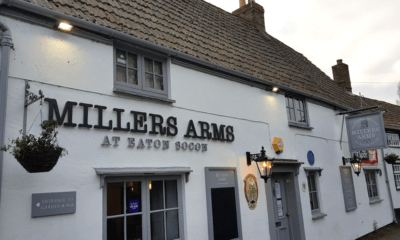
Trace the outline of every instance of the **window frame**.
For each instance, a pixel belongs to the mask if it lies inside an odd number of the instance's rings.
[[[379,196],[380,196],[379,186],[378,184],[377,171],[379,170],[373,169],[364,169],[365,178],[366,182],[367,192],[369,198],[369,202],[372,203],[378,202],[382,201]],[[373,176],[375,179],[376,192],[376,196],[370,196],[369,191],[370,187],[371,189],[371,194],[373,189],[372,186],[374,184],[368,182],[371,181],[371,178],[366,176]]]
[[[285,106],[287,115],[288,123],[289,121],[289,126],[304,127],[306,128],[310,126],[310,125],[307,100],[306,98],[291,94],[287,94],[286,96],[285,94]],[[296,111],[299,111],[304,113],[304,118],[305,122],[302,122],[296,121]],[[294,99],[300,102],[302,102],[303,109],[296,108],[293,101]],[[295,120],[291,119],[290,110],[291,109],[295,110],[294,111],[294,116]],[[289,99],[292,101],[293,107],[292,109],[290,106]]]
[[[400,164],[394,164],[392,165],[394,180],[394,182],[396,190],[399,191],[400,189]],[[396,181],[396,177],[397,175],[397,179]]]
[[[173,100],[169,99],[169,90],[170,86],[169,73],[169,64],[168,57],[157,53],[145,50],[136,46],[125,43],[119,42],[114,42],[113,51],[113,88],[114,92],[119,92],[138,96],[143,97],[154,98],[159,100],[163,100],[169,102],[176,102]],[[131,83],[117,81],[117,50],[119,50],[136,55],[137,55],[137,63],[138,85],[130,84]],[[154,61],[162,62],[162,68],[163,86],[164,90],[159,90],[148,87],[145,86],[145,73],[146,75],[145,66],[145,58],[153,60],[153,71],[154,69]],[[128,70],[128,65],[124,67]]]
[[[320,194],[318,178],[317,173],[316,171],[310,171],[307,175],[308,193],[310,200],[310,204],[311,214],[314,216],[318,215],[322,213],[321,208]],[[312,209],[311,204],[312,199],[311,196],[312,193],[315,193],[316,199],[318,206],[318,208]],[[315,190],[311,192],[310,191],[310,186],[311,188],[310,182],[311,178],[314,182]],[[315,202],[314,205],[315,207]]]
[[[148,189],[149,181],[158,181],[177,180],[177,186],[178,216],[179,230],[180,238],[176,240],[185,240],[184,229],[184,205],[183,192],[184,192],[182,180],[182,176],[178,175],[160,175],[156,176],[135,176],[113,177],[104,177],[103,196],[103,212],[102,216],[103,220],[103,240],[107,240],[107,219],[110,218],[107,214],[107,193],[108,183],[124,182],[124,209],[126,204],[126,190],[125,183],[130,182],[141,181],[142,207],[142,213],[126,213],[125,209],[123,214],[116,215],[111,217],[112,218],[123,217],[124,219],[124,234],[126,238],[126,232],[127,216],[142,215],[142,239],[147,240],[151,239],[151,219],[150,214],[155,211],[158,212],[162,211],[166,213],[167,209],[165,206],[165,191],[163,192],[164,200],[164,209],[158,210],[150,210],[150,192]],[[166,219],[164,213],[164,231],[166,231]],[[163,183],[163,189],[165,189],[165,185]]]
[[[400,141],[399,134],[391,132],[386,132],[386,135],[388,147],[400,148]]]

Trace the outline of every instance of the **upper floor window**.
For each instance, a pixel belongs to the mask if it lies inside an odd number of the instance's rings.
[[[295,97],[290,96],[286,96],[286,104],[287,114],[289,122],[291,122],[303,124],[308,124],[307,117],[307,111],[304,99],[302,99]]]
[[[397,134],[390,133],[386,133],[388,146],[393,147],[400,147],[400,142],[399,135]]]
[[[394,175],[395,185],[397,190],[400,190],[400,165],[398,164],[394,164],[392,165],[393,169],[393,173]]]
[[[137,51],[124,50],[122,49],[115,49],[115,73],[114,90],[146,97],[150,97],[166,99],[168,98],[168,88],[166,58],[148,54]]]

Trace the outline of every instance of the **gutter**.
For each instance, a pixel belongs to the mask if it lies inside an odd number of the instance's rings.
[[[394,209],[394,206],[392,196],[390,185],[388,178],[387,168],[386,166],[386,162],[384,161],[382,161],[384,166],[385,177],[385,181],[388,189],[389,196],[391,208],[392,213],[393,217],[393,222],[398,223],[396,217]],[[383,159],[385,155],[384,156],[384,151],[385,150],[381,149],[382,159]]]
[[[0,31],[2,32],[0,41],[1,51],[1,55],[0,78],[0,147],[4,146],[5,136],[6,111],[7,105],[8,80],[9,70],[9,63],[10,49],[13,45],[12,43],[11,30],[4,22],[0,20]],[[2,180],[3,164],[4,152],[0,150],[0,203],[1,205]]]
[[[85,29],[88,29],[93,32],[107,36],[109,38],[115,38],[126,42],[131,43],[163,53],[169,56],[185,60],[216,70],[232,75],[247,79],[250,82],[254,82],[268,87],[272,86],[279,87],[281,90],[297,94],[323,102],[335,107],[347,110],[350,108],[341,105],[329,100],[310,94],[304,93],[298,90],[278,84],[268,80],[260,78],[235,70],[233,70],[188,54],[184,53],[156,44],[150,42],[115,30],[107,27],[102,26],[68,15],[61,13],[21,0],[0,0],[0,5],[5,5],[36,14],[60,21],[68,21],[71,25]]]

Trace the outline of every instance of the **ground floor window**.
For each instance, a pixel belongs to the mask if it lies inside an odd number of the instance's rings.
[[[379,199],[378,189],[376,179],[376,171],[372,170],[364,170],[366,171],[365,173],[367,188],[369,199],[372,200]]]
[[[320,210],[319,197],[317,185],[316,180],[316,176],[315,172],[310,172],[308,175],[307,180],[308,178],[308,185],[310,201],[310,205],[312,213],[318,213],[322,212]]]
[[[105,214],[104,219],[105,223],[105,235],[104,239],[111,240],[166,240],[183,239],[183,234],[182,195],[180,177],[166,176],[168,177],[156,177],[106,178],[105,193]]]

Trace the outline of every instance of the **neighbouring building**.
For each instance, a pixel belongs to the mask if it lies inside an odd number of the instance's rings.
[[[39,134],[41,121],[53,119],[58,122],[58,141],[68,152],[50,172],[28,173],[11,154],[0,151],[0,239],[127,239],[132,240],[163,239],[211,240],[238,239],[252,240],[265,239],[354,239],[394,221],[396,209],[400,209],[400,164],[387,164],[382,158],[389,153],[400,153],[399,125],[400,107],[352,94],[349,67],[340,59],[333,68],[334,81],[304,56],[267,33],[264,24],[264,8],[253,0],[240,2],[239,8],[231,14],[202,0],[163,1],[159,0],[110,0],[88,1],[34,0],[0,0],[1,59],[0,92],[0,142],[1,146],[18,137],[20,129],[30,134]],[[380,106],[363,112],[382,111],[389,148],[356,153],[365,158],[360,176],[353,174],[349,162],[344,167],[342,158],[352,158],[342,112]],[[263,149],[269,159],[273,158],[272,175],[265,183],[255,161],[246,161]],[[60,23],[73,27],[60,30]]]

